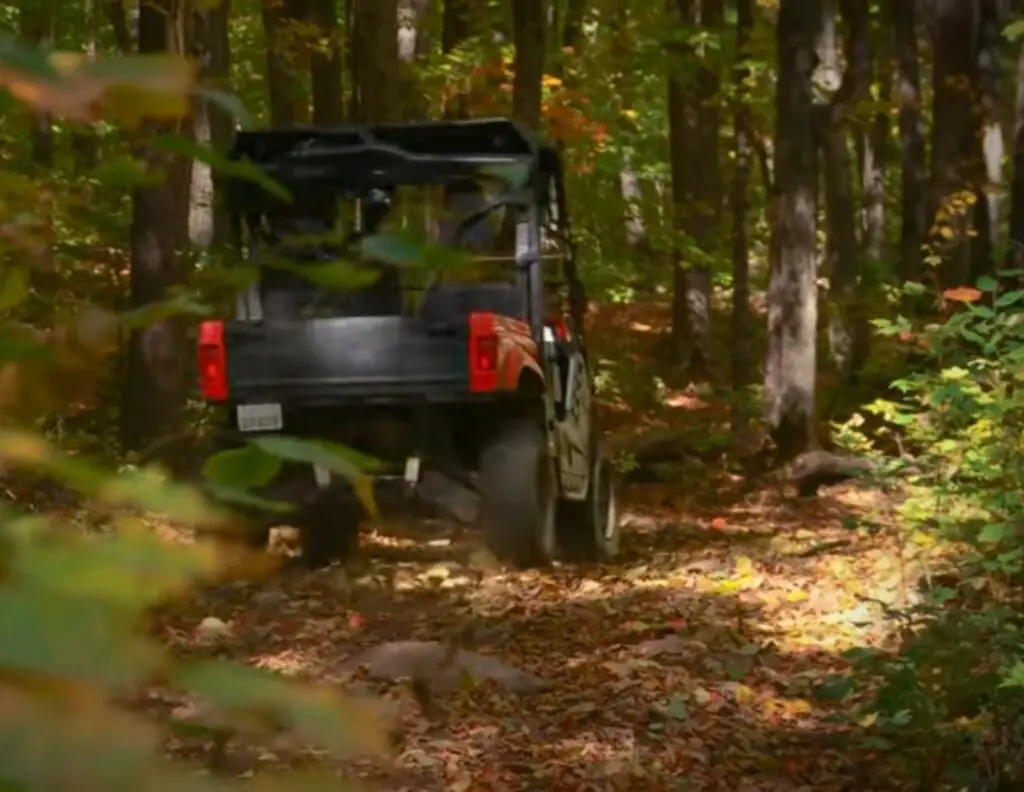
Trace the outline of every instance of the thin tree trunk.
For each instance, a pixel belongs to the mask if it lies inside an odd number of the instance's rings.
[[[979,117],[974,108],[974,89],[977,84],[976,37],[977,5],[956,0],[935,0],[932,5],[933,88],[931,150],[931,217],[934,243],[941,252],[940,281],[944,288],[963,285],[970,277],[970,215],[967,202],[958,198],[974,189],[973,178],[978,157]]]
[[[262,0],[262,18],[266,43],[266,77],[269,99],[271,125],[288,126],[309,122],[309,103],[302,77],[306,70],[303,64],[297,62],[308,53],[291,50],[286,47],[286,41],[291,40],[290,30],[298,23],[305,22],[309,16],[309,0],[291,0],[287,4],[277,0]]]
[[[1024,270],[1024,43],[1022,43],[1018,57],[1017,82],[1014,126],[1012,166],[1013,169],[1010,190],[1009,245],[1007,259],[1008,268],[1014,270]],[[1024,277],[1016,275],[1018,282],[1024,282]]]
[[[352,0],[354,4],[354,30],[350,42],[358,79],[352,85],[358,94],[357,109],[357,120],[363,122],[381,122],[397,120],[400,113],[400,94],[398,48],[398,20],[396,3],[377,0]]]
[[[921,89],[916,4],[912,2],[894,2],[890,4],[891,22],[895,33],[894,42],[896,69],[896,92],[899,105],[899,124],[901,175],[901,223],[899,265],[899,275],[902,282],[920,282],[923,277],[923,247],[926,237],[927,212],[926,207],[927,181],[925,138]]]
[[[789,460],[815,444],[816,331],[817,323],[816,234],[816,152],[814,128],[813,79],[816,41],[822,20],[821,0],[781,0],[777,24],[778,77],[776,90],[775,195],[773,200],[771,246],[772,261],[768,300],[768,344],[764,380],[765,417],[780,460]]]
[[[1001,226],[1002,214],[1002,167],[1005,150],[1002,128],[1003,85],[1004,79],[1001,55],[1003,41],[1002,30],[1005,19],[1003,0],[980,0],[978,7],[979,18],[977,47],[978,107],[982,129],[980,137],[980,160],[977,165],[976,199],[974,220],[975,236],[971,245],[971,259],[970,280],[974,283],[980,276],[993,274],[995,267],[995,254],[1002,242]]]
[[[752,382],[751,357],[750,273],[748,234],[747,227],[752,148],[750,142],[750,131],[752,123],[748,81],[750,75],[749,62],[750,37],[753,24],[753,0],[737,0],[736,41],[737,62],[734,74],[736,97],[733,116],[735,160],[730,204],[732,212],[732,265],[733,289],[731,323],[731,379],[734,397],[731,409],[731,422],[734,435],[738,438],[746,431],[750,419],[747,389]]]
[[[537,130],[541,129],[542,91],[542,81],[544,70],[546,31],[546,21],[545,0],[512,0],[513,24],[513,34],[515,45],[513,92],[513,117],[530,128]]]
[[[172,319],[157,321],[132,332],[128,342],[126,375],[121,414],[121,441],[125,450],[140,450],[162,436],[178,434],[182,426],[185,397],[185,336],[181,322]],[[150,169],[171,174],[163,182],[139,184],[134,191],[130,234],[131,244],[130,306],[139,308],[165,299],[171,287],[181,282],[182,274],[176,254],[186,240],[188,228],[187,194],[173,172],[183,170],[167,157],[148,148],[139,153]],[[153,1],[142,4],[139,15],[138,50],[144,54],[165,52],[172,38],[167,27],[176,19],[171,0]],[[181,131],[173,128],[159,129],[156,124],[149,124],[149,131]]]
[[[314,125],[333,126],[342,124],[344,120],[343,71],[341,44],[335,0],[311,0],[311,18],[317,29],[317,41],[310,58],[311,87]]]

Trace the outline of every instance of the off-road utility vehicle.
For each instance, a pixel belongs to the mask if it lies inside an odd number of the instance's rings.
[[[616,553],[619,537],[611,466],[601,453],[592,421],[592,365],[582,339],[585,299],[574,262],[559,153],[507,119],[319,129],[298,128],[240,132],[229,156],[253,163],[292,195],[290,202],[246,179],[229,184],[229,204],[246,258],[260,266],[260,281],[240,296],[233,321],[204,321],[198,330],[198,363],[204,400],[229,408],[220,448],[272,432],[336,442],[383,461],[374,475],[380,505],[386,514],[392,491],[425,495],[431,476],[473,493],[489,548],[502,560],[517,565],[543,563],[559,552],[570,558],[604,559]],[[364,514],[346,482],[314,466],[290,465],[260,495],[290,499],[301,506],[289,520],[302,531],[304,556],[316,566],[352,550]],[[306,263],[347,261],[380,274],[371,285],[341,292],[277,265],[282,260]],[[380,252],[412,228],[428,236],[435,250],[452,250],[473,266],[410,265]],[[333,241],[310,246],[295,241],[326,233]],[[275,519],[268,515],[256,534],[262,542]]]

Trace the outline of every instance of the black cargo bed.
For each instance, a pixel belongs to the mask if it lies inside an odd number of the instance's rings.
[[[464,320],[432,325],[415,318],[388,316],[380,317],[326,318],[289,322],[226,322],[224,334],[230,401],[235,402],[281,402],[301,404],[360,402],[446,401],[465,398],[468,393],[468,323]]]

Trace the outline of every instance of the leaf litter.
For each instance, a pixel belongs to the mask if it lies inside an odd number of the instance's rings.
[[[344,760],[336,769],[383,789],[732,790],[844,789],[864,781],[870,765],[872,788],[885,788],[884,763],[863,753],[833,716],[849,704],[817,694],[848,667],[838,654],[852,646],[887,644],[894,628],[864,596],[883,599],[895,583],[882,559],[900,551],[884,533],[850,529],[864,498],[855,493],[844,503],[842,491],[811,502],[788,502],[776,494],[756,493],[729,506],[673,494],[674,512],[647,508],[651,493],[627,492],[628,521],[641,528],[628,532],[624,558],[615,564],[514,573],[474,568],[472,535],[430,542],[429,553],[381,532],[369,536],[361,556],[347,567],[311,573],[288,572],[254,584],[234,583],[158,614],[157,628],[172,647],[188,655],[228,657],[265,669],[379,696],[391,708],[393,761]],[[229,749],[250,759],[225,765],[242,774],[261,774],[333,760],[303,746],[257,748],[240,736]],[[169,744],[174,751],[201,756],[208,743],[178,737]],[[807,554],[808,548],[840,539],[835,548]],[[514,680],[530,681],[525,699]]]

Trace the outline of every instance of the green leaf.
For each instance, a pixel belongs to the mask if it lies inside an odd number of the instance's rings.
[[[372,481],[365,472],[377,468],[377,463],[370,458],[339,445],[322,441],[314,441],[279,435],[268,435],[250,441],[256,446],[267,453],[289,461],[319,466],[348,480],[365,508],[372,517],[376,517],[378,512],[372,490]]]
[[[919,296],[925,294],[927,290],[925,285],[923,283],[915,282],[905,282],[902,287],[903,293],[909,296]]]
[[[194,96],[211,104],[223,111],[236,120],[239,126],[243,129],[251,128],[254,122],[252,117],[239,97],[229,92],[207,86],[201,86],[193,89]],[[214,8],[225,0],[202,0],[202,2]]]
[[[92,598],[61,593],[26,585],[14,585],[5,588],[0,597],[0,670],[50,677],[99,687],[109,692],[131,689],[150,677],[162,661],[162,654],[158,648],[138,636],[135,623],[123,611],[113,610]]]
[[[8,311],[19,305],[27,296],[29,292],[29,277],[27,268],[22,266],[0,265],[0,312]]]
[[[1024,37],[1024,19],[1020,19],[1010,22],[1003,30],[1003,36],[1012,42]]]
[[[5,34],[0,34],[0,65],[6,70],[16,71],[28,76],[53,82],[57,82],[60,78],[52,63],[46,50],[37,47],[27,46],[19,42],[14,38]]]
[[[1024,299],[1024,290],[1014,290],[1002,294],[997,297],[995,301],[995,306],[998,308],[1004,308],[1017,303]]]
[[[686,702],[682,696],[676,695],[671,698],[664,713],[670,718],[677,721],[686,721],[689,717],[689,713]]]
[[[990,276],[981,276],[975,284],[980,291],[993,293],[997,291],[999,287],[998,281]]]
[[[248,160],[233,160],[209,146],[198,141],[178,135],[155,135],[149,139],[150,145],[180,156],[195,159],[208,165],[219,174],[250,182],[261,187],[270,194],[287,202],[291,202],[293,198],[290,191],[267,174],[256,164]]]
[[[240,507],[257,509],[273,513],[284,514],[295,510],[294,504],[266,499],[253,494],[243,489],[237,489],[208,482],[202,487],[215,501]]]
[[[381,270],[374,268],[357,267],[344,261],[297,264],[290,262],[276,261],[268,265],[274,268],[291,272],[310,281],[319,287],[339,291],[346,291],[364,288],[371,285],[379,279]]]
[[[854,688],[854,682],[851,678],[844,676],[833,677],[828,681],[821,684],[814,689],[814,694],[817,699],[821,701],[839,701],[846,697]]]
[[[977,536],[977,541],[982,544],[996,544],[1013,535],[1012,527],[1005,523],[991,523],[983,527],[979,532]]]
[[[269,483],[278,475],[282,465],[281,457],[272,455],[253,445],[247,445],[242,447],[216,453],[207,459],[202,470],[203,477],[213,483],[225,488],[246,490],[263,486]]]
[[[198,526],[222,523],[224,516],[210,504],[198,489],[162,478],[154,471],[145,470],[141,471],[126,471],[109,478],[95,496],[107,503],[129,505],[148,511],[161,514],[176,520]]]
[[[238,667],[222,661],[210,661],[183,666],[173,674],[175,683],[208,701],[215,709],[229,716],[245,718],[269,730],[281,724],[336,754],[375,753],[385,750],[379,719],[369,707],[339,695],[331,689],[306,686],[265,670],[248,667]]]
[[[104,603],[111,607],[138,612],[213,573],[218,566],[213,550],[195,545],[175,544],[163,540],[147,526],[131,531],[123,530],[112,538],[73,538],[63,534],[56,542],[53,527],[33,516],[8,525],[7,530],[16,544],[11,569],[17,579],[33,588]]]

